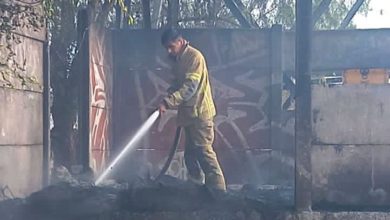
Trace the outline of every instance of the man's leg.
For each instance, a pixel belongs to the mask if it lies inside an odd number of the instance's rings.
[[[200,122],[190,126],[188,132],[191,139],[194,142],[196,154],[196,158],[205,174],[205,178],[206,186],[211,188],[226,191],[226,186],[224,176],[221,168],[218,161],[216,154],[213,149],[212,145],[214,140],[214,132],[213,121],[208,121]]]
[[[194,147],[194,145],[189,132],[190,129],[187,127],[184,128],[185,134],[185,147],[184,156],[185,162],[188,172],[187,178],[192,182],[197,184],[202,185],[204,184],[205,178],[203,173],[198,162],[196,154],[196,150]]]

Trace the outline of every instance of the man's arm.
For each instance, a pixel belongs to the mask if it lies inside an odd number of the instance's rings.
[[[184,82],[178,90],[169,95],[165,98],[164,99],[164,104],[169,108],[173,108],[178,106],[184,102],[184,101],[188,101],[196,92],[200,83],[200,82],[202,75],[203,69],[202,71],[204,61],[202,56],[195,56],[191,63],[190,61],[189,68],[187,69],[186,76]]]
[[[178,90],[179,87],[177,82],[175,81],[177,80],[174,80],[166,91],[168,94],[169,95],[173,93]]]

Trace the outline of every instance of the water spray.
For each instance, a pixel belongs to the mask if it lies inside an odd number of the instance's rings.
[[[113,169],[118,162],[120,161],[123,156],[127,154],[131,149],[135,147],[135,145],[145,134],[159,117],[159,112],[157,109],[156,111],[152,113],[150,117],[149,117],[135,134],[133,138],[130,141],[120,153],[109,166],[97,179],[95,182],[95,185],[99,185],[108,175]]]

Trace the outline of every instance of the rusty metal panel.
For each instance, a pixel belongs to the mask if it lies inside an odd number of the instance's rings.
[[[386,122],[390,115],[390,104],[388,96],[390,93],[390,87],[387,85],[346,85],[329,88],[316,85],[312,87],[313,96],[312,97],[312,107],[313,139],[316,143],[327,144],[390,144],[390,136],[387,134],[390,129],[390,124]]]
[[[7,194],[12,193],[14,197],[21,198],[27,196],[31,193],[39,190],[42,186],[42,152],[43,150],[42,145],[24,145],[12,146],[2,145],[0,148],[0,189],[7,187],[9,190]]]
[[[95,172],[99,172],[106,166],[111,144],[111,123],[112,89],[113,69],[112,65],[111,36],[110,31],[104,28],[99,28],[95,25],[91,25],[89,31],[89,51],[90,91],[89,127],[90,137],[89,145],[90,153],[90,166]]]
[[[190,42],[194,46],[201,50],[206,58],[208,64],[213,92],[218,114],[215,119],[216,124],[215,128],[216,136],[214,145],[229,184],[257,183],[268,184],[284,184],[293,182],[293,165],[292,146],[275,146],[271,151],[270,140],[270,104],[269,95],[271,87],[270,68],[270,32],[266,30],[247,31],[241,30],[183,30],[183,34]],[[164,49],[160,44],[160,31],[133,31],[127,32],[115,32],[114,45],[115,77],[113,117],[114,134],[114,155],[118,153],[124,146],[142,123],[155,108],[166,93],[170,80],[169,66],[170,62]],[[173,142],[175,127],[175,110],[167,112],[166,116],[160,119],[145,139],[137,145],[137,150],[133,153],[143,155],[145,164],[149,164],[156,171],[164,162],[169,148]],[[183,161],[183,144],[179,150],[168,172],[174,176],[185,178],[185,169]]]
[[[332,70],[338,70],[358,68],[360,69],[369,68],[386,68],[390,67],[388,60],[390,56],[390,50],[388,49],[390,44],[390,29],[374,29],[370,30],[354,30],[332,31],[317,31],[313,33],[312,64],[313,71]],[[283,43],[284,47],[283,52],[284,61],[283,66],[283,70],[289,72],[293,72],[295,64],[295,50],[294,45],[295,37],[293,32],[284,32]]]
[[[385,69],[352,69],[348,70],[343,71],[343,83],[346,84],[388,84],[389,80],[389,75],[390,71]]]
[[[326,206],[336,205],[333,207],[342,206],[349,206],[370,207],[375,206],[388,205],[390,201],[390,174],[388,171],[388,166],[390,158],[390,145],[377,146],[373,145],[314,145],[311,154],[312,159],[313,191],[313,203],[323,207]]]
[[[42,103],[42,94],[20,90],[4,88],[0,87],[0,98],[1,102],[0,115],[0,145],[28,145],[33,144],[38,145],[42,144]]]

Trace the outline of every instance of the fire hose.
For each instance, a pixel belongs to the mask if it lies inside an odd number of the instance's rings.
[[[181,127],[177,127],[175,136],[173,144],[170,149],[169,154],[165,163],[160,172],[155,179],[157,181],[165,174],[169,167],[176,152],[180,142],[181,136],[182,131],[181,133],[182,128]]]

